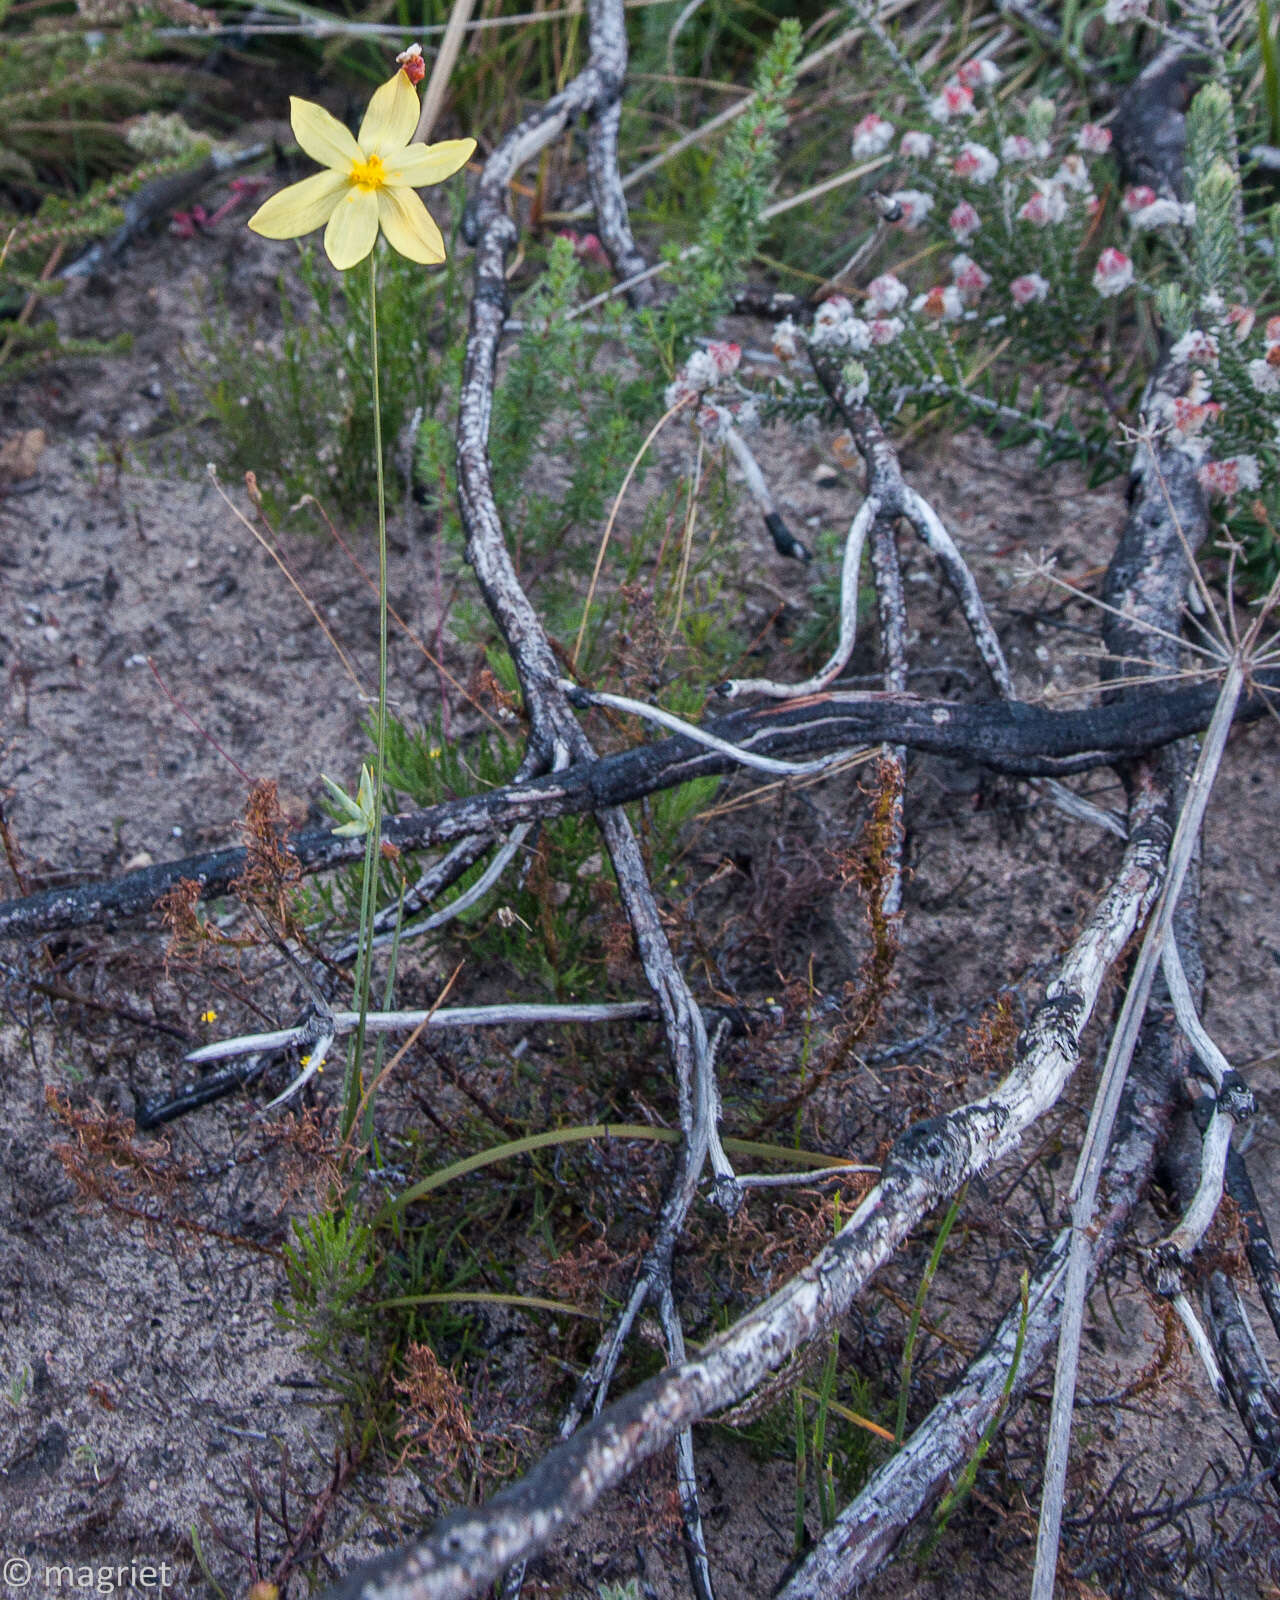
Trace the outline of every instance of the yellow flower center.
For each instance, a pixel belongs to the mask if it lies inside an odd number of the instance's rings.
[[[387,183],[388,172],[380,154],[374,153],[364,160],[353,162],[350,173],[350,180],[352,184],[365,192],[377,191]]]

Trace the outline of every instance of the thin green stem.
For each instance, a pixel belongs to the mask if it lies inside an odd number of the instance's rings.
[[[939,1267],[944,1249],[967,1193],[967,1182],[955,1197],[945,1216],[932,1250],[921,1281],[911,1315],[903,1357],[895,1431],[895,1443],[900,1449],[905,1437],[907,1412],[914,1355],[926,1299],[934,1277]]]
[[[356,1006],[359,1016],[353,1047],[343,1114],[343,1137],[350,1135],[363,1094],[363,1067],[366,1027],[370,1000],[377,879],[379,874],[385,769],[388,661],[388,606],[385,484],[381,416],[376,281],[376,250],[369,254],[369,322],[378,523],[379,640],[378,695],[375,731],[375,759],[373,815],[365,855],[361,913],[360,948],[356,977]],[[373,1107],[371,1102],[365,1118],[371,1123]]]

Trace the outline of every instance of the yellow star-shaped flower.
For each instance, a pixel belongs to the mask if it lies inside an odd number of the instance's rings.
[[[272,240],[300,237],[324,225],[324,249],[335,268],[351,268],[368,256],[381,229],[394,249],[414,261],[431,266],[446,260],[441,231],[414,190],[443,181],[464,166],[476,148],[474,139],[450,140],[431,145],[410,144],[420,115],[418,95],[403,70],[375,91],[356,138],[320,105],[290,96],[292,130],[301,149],[328,169],[280,191],[261,206],[247,226]]]

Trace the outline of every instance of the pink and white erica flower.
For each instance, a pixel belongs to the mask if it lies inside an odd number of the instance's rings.
[[[885,273],[874,278],[866,288],[866,304],[868,309],[875,313],[891,313],[906,301],[909,293],[906,285],[892,273]]]
[[[899,148],[903,158],[927,160],[932,154],[934,143],[933,136],[924,131],[910,130],[903,135]]]
[[[960,289],[953,285],[937,285],[926,293],[916,297],[911,306],[912,313],[939,322],[956,320],[964,315],[965,305]]]
[[[811,342],[819,348],[862,351],[870,347],[871,339],[867,323],[855,315],[853,306],[845,296],[833,295],[819,305],[814,315]]]
[[[1173,226],[1193,226],[1195,219],[1195,203],[1182,204],[1172,199],[1158,198],[1154,202],[1131,213],[1129,217],[1130,225],[1137,231],[1148,231]]]
[[[679,406],[687,407],[698,399],[699,390],[690,383],[682,370],[667,386],[664,392],[664,405],[667,410],[672,410]]]
[[[705,352],[713,364],[717,378],[723,380],[732,375],[738,368],[741,362],[741,348],[737,343],[725,341],[710,341]]]
[[[1011,296],[1015,305],[1021,308],[1033,303],[1045,300],[1049,294],[1050,284],[1039,273],[1030,273],[1012,280],[1009,287]]]
[[[1274,395],[1280,392],[1280,363],[1274,364],[1263,358],[1257,358],[1248,363],[1247,370],[1249,381],[1254,390],[1263,395]]]
[[[734,420],[728,408],[712,403],[707,403],[699,407],[694,420],[696,425],[712,444],[721,442],[732,426]]]
[[[1250,454],[1242,454],[1224,460],[1207,462],[1201,466],[1197,475],[1201,485],[1208,493],[1231,497],[1238,493],[1258,490],[1260,483],[1260,470],[1257,458]]]
[[[956,241],[961,244],[966,243],[980,229],[981,220],[975,208],[967,201],[961,201],[951,212],[948,219],[948,225]]]
[[[1095,267],[1092,280],[1095,291],[1104,298],[1114,297],[1124,292],[1134,281],[1134,268],[1132,260],[1123,252],[1110,246],[1102,252]]]
[[[1012,134],[1005,137],[1001,146],[1001,159],[1007,163],[1025,163],[1035,160],[1043,160],[1048,157],[1050,148],[1048,140],[1035,140],[1024,134]]]
[[[892,142],[895,132],[894,125],[875,112],[870,112],[854,126],[851,144],[851,153],[854,159],[864,159],[877,156],[884,152]]]
[[[1204,427],[1219,420],[1223,409],[1219,403],[1200,398],[1200,394],[1209,392],[1196,384],[1191,394],[1174,398],[1173,404],[1173,428],[1185,438],[1190,438],[1200,433]]]
[[[903,331],[904,324],[899,317],[876,317],[868,323],[871,346],[882,347],[893,343]]]
[[[995,154],[986,147],[973,141],[965,141],[953,163],[953,172],[958,176],[980,186],[989,183],[999,170],[999,161]]]
[[[1089,195],[1092,191],[1092,180],[1087,164],[1079,154],[1069,154],[1064,157],[1055,175],[1053,181],[1064,189]]]
[[[951,268],[954,285],[961,291],[967,303],[975,302],[989,285],[991,281],[990,275],[986,272],[967,254],[958,254],[951,260]]]
[[[1105,153],[1110,149],[1113,137],[1110,129],[1095,123],[1087,122],[1078,131],[1075,142],[1077,149],[1084,153],[1096,155]]]
[[[1170,353],[1174,359],[1198,363],[1205,365],[1217,365],[1219,360],[1219,343],[1216,336],[1201,329],[1192,329],[1181,337],[1172,347]]]
[[[772,348],[775,355],[785,364],[797,360],[800,349],[800,332],[792,318],[788,317],[775,325],[772,338]]]
[[[1269,356],[1273,347],[1280,345],[1280,316],[1274,316],[1267,320],[1264,330],[1264,341]]]
[[[957,69],[955,76],[959,83],[972,89],[982,86],[989,87],[1000,81],[1003,75],[996,63],[988,59],[980,58],[965,63]]]
[[[682,371],[677,376],[677,382],[682,378],[690,387],[699,392],[714,386],[719,380],[720,375],[715,361],[707,350],[697,349],[692,352],[685,361]]]
[[[582,234],[570,229],[560,229],[557,236],[566,239],[572,247],[576,258],[606,268],[610,266],[609,258],[598,237],[593,231]]]
[[[930,114],[937,120],[945,123],[955,117],[968,117],[974,114],[974,96],[971,88],[957,79],[947,81],[939,93],[929,103]]]
[[[889,205],[901,213],[898,219],[903,227],[909,230],[914,230],[920,226],[933,208],[934,200],[930,194],[920,191],[907,189],[893,192],[888,198]]]
[[[1240,343],[1249,337],[1255,324],[1257,314],[1255,309],[1243,304],[1232,304],[1226,312],[1226,321],[1232,326],[1236,343]]]
[[[1061,188],[1043,180],[1037,180],[1039,187],[1019,209],[1017,215],[1019,219],[1040,227],[1060,223],[1066,216],[1066,200]]]
[[[1155,203],[1158,198],[1155,190],[1147,185],[1138,185],[1125,189],[1121,202],[1121,208],[1126,214],[1133,215]]]

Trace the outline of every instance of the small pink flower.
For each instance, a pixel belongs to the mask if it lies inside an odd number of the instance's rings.
[[[1233,304],[1227,309],[1226,320],[1234,327],[1236,343],[1243,342],[1252,331],[1256,321],[1256,311],[1247,305]]]
[[[960,83],[972,89],[981,86],[992,86],[1002,78],[1002,72],[995,63],[987,59],[976,59],[965,63],[957,69],[956,76]]]
[[[1033,302],[1043,301],[1049,293],[1050,285],[1042,276],[1036,273],[1031,273],[1016,278],[1010,284],[1010,294],[1016,306],[1023,307]]]
[[[964,313],[964,303],[960,290],[954,285],[937,285],[925,294],[918,296],[912,303],[911,312],[938,321],[947,321],[959,319]]]
[[[901,214],[898,220],[907,230],[913,230],[921,224],[933,208],[934,202],[933,197],[927,193],[913,190],[903,190],[892,193],[888,198],[889,205],[898,209]]]
[[[700,392],[713,387],[718,380],[718,375],[712,358],[704,349],[694,349],[687,358],[677,380],[681,378],[694,389]]]
[[[1110,129],[1095,123],[1085,123],[1078,132],[1075,142],[1077,149],[1087,154],[1104,154],[1112,145],[1112,133]]]
[[[1221,461],[1207,462],[1198,470],[1198,481],[1207,492],[1230,497],[1242,491],[1256,490],[1260,483],[1260,471],[1257,459],[1254,455],[1241,455]]]
[[[1158,197],[1154,189],[1146,185],[1132,186],[1125,191],[1121,202],[1122,208],[1126,213],[1134,214],[1155,203]]]
[[[867,308],[874,313],[885,313],[894,311],[907,299],[909,290],[893,273],[885,273],[874,278],[867,287],[866,296]]]
[[[833,294],[820,303],[815,312],[814,319],[815,325],[834,326],[852,316],[853,310],[852,302],[845,295]]]
[[[963,83],[953,79],[948,81],[937,96],[929,104],[930,113],[939,121],[945,122],[954,117],[966,117],[974,114],[974,98],[972,89]]]
[[[1040,144],[1023,134],[1014,134],[1004,137],[1001,148],[1001,157],[1006,163],[1019,162],[1028,162],[1047,154],[1047,146]]]
[[[976,300],[990,284],[990,276],[969,255],[959,254],[952,258],[951,267],[954,283],[969,302]]]
[[[1275,316],[1268,319],[1265,325],[1264,341],[1268,348],[1280,344],[1280,316]]]
[[[736,371],[741,361],[741,348],[736,342],[714,341],[708,344],[707,353],[711,360],[720,379],[726,378]]]
[[[902,332],[904,325],[899,317],[878,317],[868,323],[871,346],[879,347],[891,344]]]
[[[396,61],[401,67],[410,83],[415,85],[421,82],[425,74],[425,64],[421,44],[413,43],[396,57]]]
[[[1176,359],[1217,366],[1219,359],[1219,347],[1217,338],[1212,334],[1199,329],[1192,329],[1173,345],[1170,354]]]
[[[1183,436],[1190,436],[1199,432],[1206,424],[1217,421],[1222,411],[1221,404],[1210,401],[1201,401],[1191,395],[1174,398],[1173,402],[1174,426]]]
[[[893,124],[873,111],[866,115],[855,125],[851,145],[851,154],[856,160],[880,155],[891,144],[895,130]]]
[[[594,265],[608,268],[611,264],[608,256],[598,236],[593,231],[579,235],[570,230],[565,230],[561,236],[568,238],[573,245],[575,257],[580,260],[587,261]]]
[[[932,152],[934,141],[931,135],[922,131],[911,130],[904,134],[900,143],[900,152],[905,159],[928,159]]]
[[[1092,193],[1092,181],[1087,165],[1081,156],[1076,154],[1069,154],[1063,158],[1053,180],[1062,187],[1086,195]]]
[[[1097,293],[1104,298],[1114,297],[1124,292],[1134,281],[1134,268],[1131,259],[1120,250],[1111,247],[1104,250],[1099,257],[1093,276],[1093,285]]]
[[[1129,215],[1130,224],[1136,231],[1155,230],[1176,225],[1191,226],[1194,222],[1194,203],[1184,206],[1173,200],[1161,198],[1151,204]]]
[[[732,425],[733,418],[728,410],[714,404],[708,403],[701,406],[696,414],[695,421],[698,428],[713,442],[718,442]]]
[[[980,228],[981,220],[975,208],[968,201],[962,201],[952,211],[948,219],[948,225],[958,243],[966,243]]]
[[[799,353],[799,331],[793,320],[789,317],[775,325],[772,338],[772,350],[782,362],[787,363],[795,360]]]
[[[999,162],[994,153],[984,146],[971,140],[962,145],[960,152],[953,162],[954,174],[981,186],[991,181],[999,169]]]
[[[178,237],[185,240],[193,239],[209,223],[209,217],[203,206],[196,204],[190,212],[177,211],[172,214],[169,230]]]
[[[1017,212],[1018,218],[1040,227],[1061,222],[1066,215],[1066,201],[1061,191],[1055,184],[1036,190]]]

